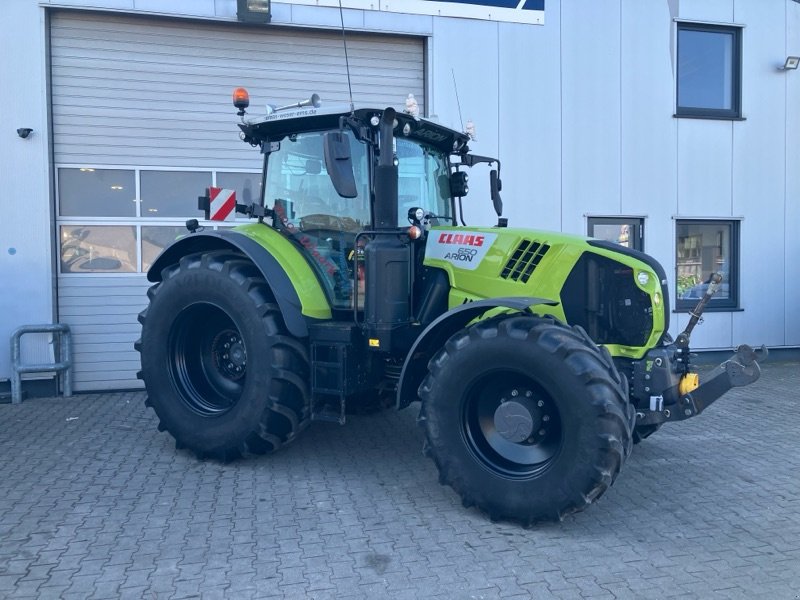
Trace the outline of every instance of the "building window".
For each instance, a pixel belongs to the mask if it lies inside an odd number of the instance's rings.
[[[741,118],[741,28],[691,23],[678,23],[677,107],[676,116],[690,117],[734,119]]]
[[[131,170],[105,169],[86,167],[58,169],[59,211],[60,216],[134,217],[136,213],[135,171]]]
[[[613,217],[588,217],[588,235],[595,238],[616,243],[628,248],[643,251],[643,219],[639,218]]]
[[[184,218],[197,215],[198,198],[211,186],[212,178],[211,172],[180,171],[143,171],[141,173],[141,217],[158,218],[173,217]]]
[[[220,188],[233,189],[236,193],[236,202],[242,204],[248,204],[261,201],[262,197],[261,189],[262,185],[261,175],[248,172],[217,172],[216,177],[216,186]]]
[[[707,220],[678,220],[676,227],[676,308],[691,310],[703,296],[714,273],[720,273],[723,278],[720,287],[709,303],[707,310],[722,310],[738,308],[738,291],[739,273],[738,258],[739,236],[739,222],[728,220],[713,221]]]
[[[219,188],[231,189],[235,191],[236,204],[241,204],[248,205],[262,202],[263,197],[262,186],[262,179],[261,174],[256,174],[249,172],[226,172],[218,171],[216,174],[215,186]],[[247,221],[249,218],[242,214],[234,213],[233,221]],[[227,222],[227,226],[234,226],[235,222]],[[219,223],[225,227],[225,223]]]
[[[147,226],[143,225],[141,228],[141,249],[142,271],[147,272],[161,252],[169,245],[181,236],[186,235],[187,231],[186,226]]]
[[[77,226],[64,226],[60,227],[61,249],[61,273],[132,273],[137,271],[136,234],[134,226],[81,225]]]
[[[164,248],[186,233],[185,220],[190,217],[201,218],[202,214],[197,207],[197,200],[215,180],[217,186],[236,189],[238,202],[261,202],[261,174],[257,172],[196,170],[156,170],[143,168],[117,169],[96,166],[66,165],[57,167],[57,194],[60,261],[59,274],[80,275],[133,274],[147,271]],[[237,223],[202,222],[208,230]]]

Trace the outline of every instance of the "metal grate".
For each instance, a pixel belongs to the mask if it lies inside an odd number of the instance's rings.
[[[506,264],[501,274],[502,278],[526,283],[529,279],[537,266],[550,248],[549,244],[528,240],[522,240]]]

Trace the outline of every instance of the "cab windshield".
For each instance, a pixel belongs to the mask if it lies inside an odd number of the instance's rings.
[[[427,214],[432,214],[439,220],[452,220],[452,206],[449,179],[450,172],[447,157],[438,152],[427,148],[407,139],[396,137],[396,154],[398,161],[399,178],[398,187],[398,226],[408,225],[408,209],[415,207],[423,208]]]
[[[358,267],[355,261],[355,237],[361,231],[370,228],[371,219],[370,215],[368,155],[366,144],[358,142],[349,131],[347,136],[350,146],[357,191],[356,198],[343,198],[338,195],[325,168],[323,149],[323,132],[310,132],[289,136],[280,142],[280,148],[268,154],[264,204],[273,208],[273,225],[298,243],[317,272],[334,308],[352,308],[354,272]]]
[[[276,225],[290,230],[307,228],[312,220],[316,230],[321,216],[329,217],[324,219],[332,229],[357,232],[370,226],[370,217],[367,157],[366,145],[355,140],[352,133],[348,132],[357,189],[357,198],[343,198],[338,195],[325,168],[323,149],[323,132],[313,132],[289,136],[280,142],[280,149],[269,154],[265,198],[266,206],[273,205],[276,215]]]
[[[323,131],[293,135],[282,140],[280,150],[270,153],[264,200],[267,206],[274,206],[279,220],[278,226],[290,225],[303,229],[306,217],[325,215],[333,228],[344,231],[358,231],[370,228],[369,175],[367,145],[357,141],[348,130],[357,191],[357,198],[342,198],[336,192],[325,168],[323,150]],[[452,220],[452,206],[449,181],[450,171],[447,156],[405,138],[396,138],[396,153],[399,175],[398,190],[397,227],[408,226],[408,209],[418,207],[441,220]]]
[[[268,154],[264,204],[274,210],[273,225],[299,243],[320,275],[334,306],[340,308],[352,307],[355,258],[358,254],[355,248],[355,237],[361,231],[371,229],[369,155],[366,143],[358,141],[350,131],[345,131],[350,147],[357,194],[355,198],[343,198],[338,195],[326,170],[323,151],[323,132],[311,132],[292,135],[281,140],[279,149]],[[449,169],[447,156],[400,137],[396,142],[396,157],[399,170],[397,220],[397,227],[409,226],[408,213],[411,207],[421,207],[436,220],[452,220],[452,207],[449,184]]]

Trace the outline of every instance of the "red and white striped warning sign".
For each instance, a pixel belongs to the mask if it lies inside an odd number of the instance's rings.
[[[235,190],[213,187],[209,187],[210,209],[210,220],[225,221],[232,221],[235,217],[235,212],[234,210],[236,202]]]

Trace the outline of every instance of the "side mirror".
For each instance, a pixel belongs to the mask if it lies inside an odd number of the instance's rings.
[[[493,169],[490,172],[490,185],[491,197],[496,214],[500,217],[502,215],[503,207],[502,200],[500,196],[500,192],[502,188],[502,183],[499,177],[497,170]]]
[[[354,174],[349,140],[346,134],[342,132],[329,132],[324,134],[323,144],[325,167],[336,191],[343,198],[357,198],[357,191]]]

